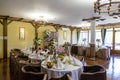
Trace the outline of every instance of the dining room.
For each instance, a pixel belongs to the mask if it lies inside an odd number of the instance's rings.
[[[67,1],[69,0],[63,1],[64,0],[59,1],[51,0],[52,1],[46,0],[36,0],[32,1],[24,0],[17,1],[13,0],[9,1],[1,0],[0,3],[0,59],[1,67],[0,71],[2,72],[0,76],[0,80],[17,80],[17,79],[21,80],[34,79],[38,80],[43,78],[43,80],[55,80],[59,79],[66,80],[100,80],[98,79],[107,80],[119,80],[119,72],[117,72],[118,68],[115,64],[119,64],[120,48],[120,25],[119,19],[120,13],[120,1],[116,0],[94,0],[88,1],[90,0],[83,1],[75,0]],[[85,67],[91,67],[90,71]],[[85,74],[87,73],[92,74],[92,76]],[[13,78],[10,77],[12,74]],[[2,69],[5,67],[7,69]]]

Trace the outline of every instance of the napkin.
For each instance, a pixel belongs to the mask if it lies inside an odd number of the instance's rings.
[[[44,61],[44,65],[48,64],[47,63],[47,62],[51,62],[52,60],[50,59],[54,56],[50,55],[49,55],[47,59]]]
[[[69,56],[70,61],[73,61],[73,57],[70,53]]]
[[[64,65],[58,57],[56,65],[56,69],[63,69],[64,67]]]
[[[82,66],[82,64],[79,60],[74,57],[73,58],[73,65],[78,66]]]

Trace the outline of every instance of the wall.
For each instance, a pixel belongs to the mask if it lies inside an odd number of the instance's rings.
[[[29,23],[20,22],[16,21],[14,21],[8,25],[8,56],[9,58],[9,53],[11,49],[15,48],[24,49],[22,48],[33,46],[33,40],[35,36],[35,30],[33,26]],[[60,29],[58,31],[58,44],[61,45],[65,43],[66,42],[71,42],[71,31],[69,30],[65,31],[67,32],[67,36],[65,40],[63,37],[63,31],[64,30]],[[44,42],[44,37],[43,35],[45,30],[49,30],[55,32],[56,32],[56,31],[53,26],[43,26],[42,24],[42,26],[38,28],[38,37],[40,37],[43,41]],[[19,37],[19,27],[24,27],[25,29],[25,40],[20,40]],[[0,39],[0,58],[3,58],[3,40]],[[76,32],[77,31],[73,31],[73,36],[73,43],[76,43],[76,38],[75,39],[74,37],[76,37]],[[3,27],[0,23],[0,36],[4,35],[3,34]],[[40,46],[43,47],[44,45],[44,43]]]
[[[3,34],[3,27],[1,23],[0,25],[0,58],[3,58],[3,38],[2,40],[3,36],[2,38]]]
[[[65,32],[61,29],[59,29],[58,32],[58,45],[61,45],[65,43],[66,42],[71,42],[71,31],[69,30],[66,31],[67,35],[66,39],[63,38],[63,33]],[[38,35],[43,41],[44,43],[44,36],[43,35],[45,30],[50,30],[48,31],[56,32],[55,28],[52,26],[43,26],[39,27],[38,31]],[[74,43],[76,40],[75,40],[77,38],[74,38],[74,40],[73,39]],[[73,35],[75,36],[73,37],[75,37],[76,33],[75,35],[75,30]],[[45,45],[43,44],[40,46],[43,47]]]
[[[31,24],[27,23],[19,22],[16,21],[12,22],[12,23],[8,25],[8,55],[9,57],[9,53],[11,49],[16,48],[22,49],[26,47],[31,47],[29,46],[33,45],[33,40],[35,36],[34,37],[35,33],[34,30],[35,32],[35,30],[33,26]],[[25,39],[24,40],[20,40],[19,37],[19,27],[24,27],[25,29]]]
[[[72,40],[72,44],[77,44],[77,31],[78,30],[74,29],[73,33],[72,37],[73,35]]]
[[[58,44],[61,45],[65,43],[66,42],[70,42],[71,44],[71,31],[70,30],[66,30],[66,35],[67,35],[65,40],[63,36],[64,36],[64,31],[61,29],[59,29],[58,32],[59,33],[58,36],[59,36],[58,40]]]

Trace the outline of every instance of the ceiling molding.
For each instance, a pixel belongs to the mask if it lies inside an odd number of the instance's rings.
[[[111,23],[102,25],[98,25],[97,27],[98,29],[101,28],[120,28],[120,22],[116,23]]]

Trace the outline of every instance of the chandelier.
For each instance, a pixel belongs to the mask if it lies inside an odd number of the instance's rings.
[[[107,13],[109,16],[113,16],[116,15],[120,16],[120,0],[119,1],[117,0],[97,0],[94,4],[94,12],[99,14],[103,13]]]

